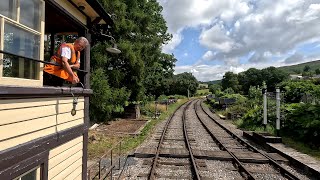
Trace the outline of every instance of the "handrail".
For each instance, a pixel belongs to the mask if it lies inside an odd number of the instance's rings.
[[[0,53],[6,54],[14,56],[21,58],[29,59],[30,60],[41,63],[46,64],[48,64],[56,66],[62,66],[59,64],[48,62],[41,60],[32,58],[26,57],[12,53],[6,51],[0,50]],[[87,73],[89,72],[84,70],[78,69],[75,70],[85,73]]]

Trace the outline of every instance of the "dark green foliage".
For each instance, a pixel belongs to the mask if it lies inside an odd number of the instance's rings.
[[[282,129],[282,133],[293,138],[294,139],[310,144],[311,146],[319,148],[320,143],[319,139],[320,133],[320,105],[316,105],[300,103],[296,103],[298,104],[293,104],[287,105],[286,109],[287,111],[287,115],[284,128]]]
[[[255,127],[262,126],[263,121],[262,112],[263,111],[262,106],[256,106],[248,111],[242,118],[243,122],[240,126],[240,128],[248,128],[248,130],[253,130]]]
[[[196,78],[190,73],[185,72],[180,74],[175,75],[174,74],[173,81],[171,84],[170,90],[170,94],[176,94],[188,96],[188,89],[190,94],[189,95],[193,95],[196,93],[198,85],[199,84]]]
[[[211,93],[216,95],[220,93],[222,88],[223,87],[219,84],[211,84],[213,85],[209,85],[209,90]]]
[[[230,88],[235,92],[239,92],[240,88],[239,85],[238,78],[237,74],[235,74],[232,72],[226,72],[221,82],[222,90],[227,90],[225,89]]]
[[[112,65],[118,67],[115,69],[121,69],[121,73],[116,74],[118,75],[122,74],[123,78],[118,84],[120,88],[124,86],[131,90],[130,101],[139,101],[143,99],[144,94],[158,96],[165,93],[168,88],[166,87],[167,81],[173,74],[173,67],[176,60],[172,55],[165,54],[161,52],[161,46],[171,38],[171,35],[167,33],[167,29],[165,21],[161,13],[162,8],[156,0],[144,0],[140,1],[136,0],[100,0],[104,6],[107,12],[115,15],[114,21],[115,25],[112,33],[123,53],[115,56],[110,55]]]
[[[157,98],[160,94],[168,94],[172,81],[174,64],[176,60],[173,55],[165,54],[161,52],[161,45],[169,41],[172,36],[167,33],[167,29],[165,21],[161,13],[162,8],[157,1],[153,0],[100,0],[106,11],[112,15],[114,22],[111,32],[119,49],[123,52],[120,54],[111,54],[105,51],[106,48],[113,45],[107,40],[103,43],[95,44],[92,50],[91,59],[92,87],[94,94],[90,100],[90,104],[91,112],[90,111],[91,120],[98,121],[102,121],[109,120],[112,116],[122,111],[129,101],[133,103],[144,102],[148,100]]]
[[[91,78],[91,87],[94,91],[94,93],[90,98],[90,115],[91,121],[97,122],[101,122],[106,121],[110,119],[112,114],[114,113],[118,113],[123,111],[123,108],[130,95],[130,91],[129,91],[125,88],[121,88],[119,89],[110,87],[104,71],[102,68],[98,68],[92,73]]]
[[[277,84],[287,79],[288,79],[288,74],[274,67],[269,67],[264,69],[260,70],[259,69],[251,68],[246,71],[242,72],[238,74],[235,74],[231,72],[226,72],[223,78],[221,83],[223,91],[224,89],[230,88],[234,90],[234,92],[239,93],[248,94],[250,86],[262,86],[262,82],[265,81],[267,85],[268,91],[275,91]]]
[[[282,89],[281,90],[285,92],[285,96],[284,98],[286,103],[297,103],[301,101],[301,99],[304,94],[310,94],[318,98],[320,97],[320,88],[317,84],[316,86],[313,81],[307,80],[290,80],[292,81],[287,81],[283,82],[278,86]]]
[[[309,65],[306,65],[303,70],[305,72],[309,72],[310,70],[311,69]]]

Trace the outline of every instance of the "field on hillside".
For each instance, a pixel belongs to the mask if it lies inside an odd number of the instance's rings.
[[[200,89],[202,90],[197,90],[197,94],[200,95],[205,95],[210,94],[210,93],[209,89]]]
[[[282,70],[290,74],[299,74],[303,72],[304,68],[306,65],[310,67],[310,71],[314,71],[319,68],[320,68],[320,60],[316,60],[318,61],[313,61],[305,63],[295,65],[279,67],[278,69]]]

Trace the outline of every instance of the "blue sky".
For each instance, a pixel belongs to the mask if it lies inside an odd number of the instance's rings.
[[[232,71],[238,73],[252,67],[261,69],[270,66],[281,66],[295,64],[320,59],[320,4],[319,0],[278,0],[276,1],[264,0],[158,0],[158,1],[163,7],[163,15],[167,22],[168,30],[173,36],[172,40],[163,46],[163,51],[167,53],[173,53],[178,60],[175,69],[175,73],[190,72],[200,81],[205,81],[221,79],[224,73],[228,71]]]

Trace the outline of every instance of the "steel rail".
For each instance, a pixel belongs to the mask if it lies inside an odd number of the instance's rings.
[[[200,118],[198,113],[197,102],[200,102],[198,101],[194,104],[195,112],[197,117],[201,123],[202,125],[215,142],[218,143],[220,149],[224,150],[232,157],[234,165],[238,168],[239,171],[242,176],[245,176],[245,178],[251,180],[255,180],[256,178],[252,175],[254,174],[250,173],[248,169],[244,167],[244,166],[236,156],[224,146],[222,142],[218,139],[217,138],[210,130],[205,124],[201,118]]]
[[[281,174],[290,179],[295,180],[299,180],[301,179],[286,169],[281,165],[278,163],[268,155],[259,150],[255,147],[246,142],[240,137],[232,132],[231,131],[216,120],[208,113],[204,110],[204,108],[202,104],[202,102],[200,102],[200,106],[203,112],[212,120],[219,126],[223,129],[230,135],[239,142],[243,145],[244,145],[249,149],[253,150],[255,152],[260,154],[269,160],[269,163],[279,170]]]
[[[185,140],[186,145],[188,148],[190,157],[192,164],[192,169],[193,175],[194,173],[193,179],[199,180],[201,179],[199,173],[195,160],[190,143],[188,139],[188,137],[186,125],[186,111],[188,107],[189,107],[192,102],[191,100],[190,102],[183,111],[183,117],[182,115],[183,125],[183,129]]]
[[[186,101],[185,103],[184,103],[178,107],[170,117],[166,123],[163,131],[162,132],[157,148],[157,150],[155,156],[153,160],[151,169],[148,176],[148,179],[152,179],[151,180],[155,179],[155,171],[158,161],[160,152],[161,144],[163,143],[165,134],[167,130],[168,126],[172,120],[172,119],[176,113],[183,105],[187,103]]]

